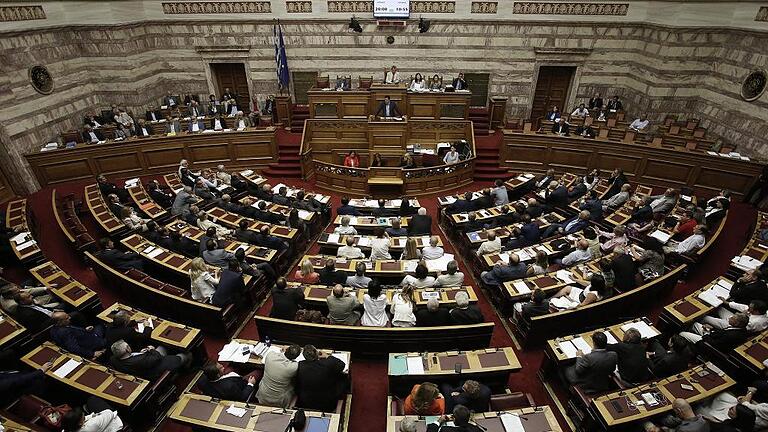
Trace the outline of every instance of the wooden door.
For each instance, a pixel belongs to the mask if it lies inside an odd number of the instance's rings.
[[[490,74],[486,73],[465,73],[465,79],[467,82],[468,87],[472,94],[470,105],[471,106],[487,107],[489,82]]]
[[[212,63],[211,68],[217,84],[217,97],[221,96],[226,88],[236,93],[237,97],[238,106],[242,111],[246,113],[250,112],[251,102],[244,63]]]
[[[568,112],[568,108],[563,105],[567,102],[568,92],[572,78],[575,71],[575,67],[550,66],[541,66],[539,71],[530,118],[534,123],[538,124],[539,120],[543,118],[554,104],[564,113]]]
[[[307,91],[314,87],[317,79],[318,73],[317,71],[292,71],[292,76],[294,95],[294,100],[296,104],[304,105],[309,103]],[[335,84],[335,80],[331,81]]]

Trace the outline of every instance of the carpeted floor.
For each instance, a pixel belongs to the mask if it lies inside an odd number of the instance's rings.
[[[734,204],[716,249],[688,276],[688,280],[679,284],[669,293],[655,302],[655,306],[646,310],[628,311],[625,315],[649,315],[654,321],[662,306],[698,288],[726,270],[730,258],[740,251],[747,239],[747,232],[754,221],[755,213],[751,208],[740,204]],[[38,231],[37,238],[45,255],[78,280],[98,292],[105,307],[118,300],[131,304],[131,298],[117,298],[110,288],[102,285],[91,270],[85,266],[58,228],[51,211],[51,188],[46,188],[31,196],[29,202],[37,221]],[[386,361],[376,361],[353,359],[351,370],[353,381],[353,397],[349,431],[385,431],[387,388]],[[517,351],[523,370],[511,376],[509,389],[531,393],[538,404],[553,404],[537,375],[543,356],[541,349]],[[513,346],[513,342],[485,295],[477,290],[481,309],[486,318],[495,322],[496,326],[491,343],[494,347]],[[437,224],[437,201],[435,195],[418,198],[433,217],[433,233],[441,234],[447,252],[453,253],[452,245]],[[74,193],[77,197],[82,198],[84,183],[56,187],[59,194]],[[212,359],[226,341],[208,337],[204,343]],[[85,209],[82,220],[95,239],[99,237],[97,228]],[[252,320],[245,327],[239,336],[246,338],[259,338]],[[274,183],[280,181],[312,190],[313,185],[290,179],[273,179]],[[20,281],[26,276],[14,268],[5,272],[11,280]],[[490,183],[478,183],[454,192],[480,189]],[[340,195],[334,195],[332,203],[334,209],[339,205]],[[473,273],[460,261],[461,270],[468,275]],[[168,426],[165,430],[184,430],[185,428]],[[270,307],[269,300],[262,308],[261,314]],[[569,429],[560,417],[564,430]],[[296,134],[284,134],[293,139]],[[468,283],[477,286],[472,280],[468,279]],[[322,340],[316,343],[322,347]]]

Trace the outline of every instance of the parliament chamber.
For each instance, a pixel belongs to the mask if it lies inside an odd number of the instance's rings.
[[[765,95],[768,7],[758,2],[659,0],[623,2],[423,0],[104,1],[22,1],[0,4],[2,75],[0,139],[0,431],[505,432],[768,432],[768,102]]]

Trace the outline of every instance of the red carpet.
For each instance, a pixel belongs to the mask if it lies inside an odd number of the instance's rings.
[[[746,231],[754,220],[755,210],[740,204],[734,204],[717,246],[685,283],[678,284],[673,291],[656,302],[657,306],[648,310],[632,311],[638,315],[649,314],[654,320],[662,306],[696,289],[716,276],[724,273],[728,266],[728,261],[743,248],[746,240]],[[103,286],[69,245],[58,227],[50,210],[51,188],[46,188],[30,197],[29,203],[40,228],[37,237],[46,256],[78,280],[98,292],[105,307],[117,300],[130,304],[132,299],[118,299],[108,287]],[[353,359],[351,371],[353,379],[353,398],[349,431],[385,431],[387,388],[386,361],[374,361]],[[553,405],[537,376],[543,355],[542,350],[528,350],[517,353],[523,367],[522,371],[512,375],[509,385],[510,390],[530,392],[537,403]],[[486,318],[494,321],[496,326],[491,343],[494,347],[513,345],[512,341],[483,293],[478,290],[479,305]],[[453,253],[453,247],[437,225],[437,207],[436,196],[418,198],[433,217],[433,233],[441,234],[447,252]],[[214,358],[225,341],[208,337],[204,342],[210,357]],[[61,186],[56,189],[61,194],[72,192],[81,199],[84,183]],[[101,237],[86,208],[82,219],[95,239]],[[239,336],[245,338],[258,338],[252,320]],[[312,185],[295,179],[275,178],[274,182],[283,182],[312,189]],[[301,136],[280,132],[280,142],[296,142]],[[14,269],[10,269],[7,273],[11,279],[16,280],[24,277]],[[478,182],[462,190],[475,190],[490,184]],[[468,275],[473,273],[460,261],[461,270]],[[184,428],[166,425],[165,430],[187,430]],[[339,196],[333,196],[333,209],[339,205]],[[270,306],[268,301],[259,313],[264,313]],[[468,277],[467,283],[477,286],[472,279]],[[561,418],[564,430],[569,430]],[[322,340],[316,344],[322,347]]]

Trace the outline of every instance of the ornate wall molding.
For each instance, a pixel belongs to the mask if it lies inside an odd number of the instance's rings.
[[[410,0],[410,13],[455,13],[455,1],[430,1]]]
[[[328,12],[331,13],[373,13],[373,2],[369,0],[328,0],[327,4]]]
[[[289,0],[286,3],[286,9],[287,13],[312,13],[312,2],[309,0],[301,0],[297,1]]]
[[[41,5],[33,5],[31,6],[6,6],[0,7],[0,22],[2,22],[36,20],[41,20],[46,19],[46,15]]]
[[[759,21],[768,22],[768,7],[763,6],[765,7],[760,7],[757,14],[755,18],[755,21]]]
[[[519,2],[515,1],[513,7],[513,14],[520,14],[545,15],[610,15],[623,16],[627,15],[629,3],[593,3],[571,2]]]
[[[271,5],[269,1],[182,1],[178,2],[162,2],[163,14],[225,14],[248,13],[271,13]]]
[[[498,2],[494,1],[473,1],[471,4],[471,13],[482,14],[496,14],[498,10]]]

